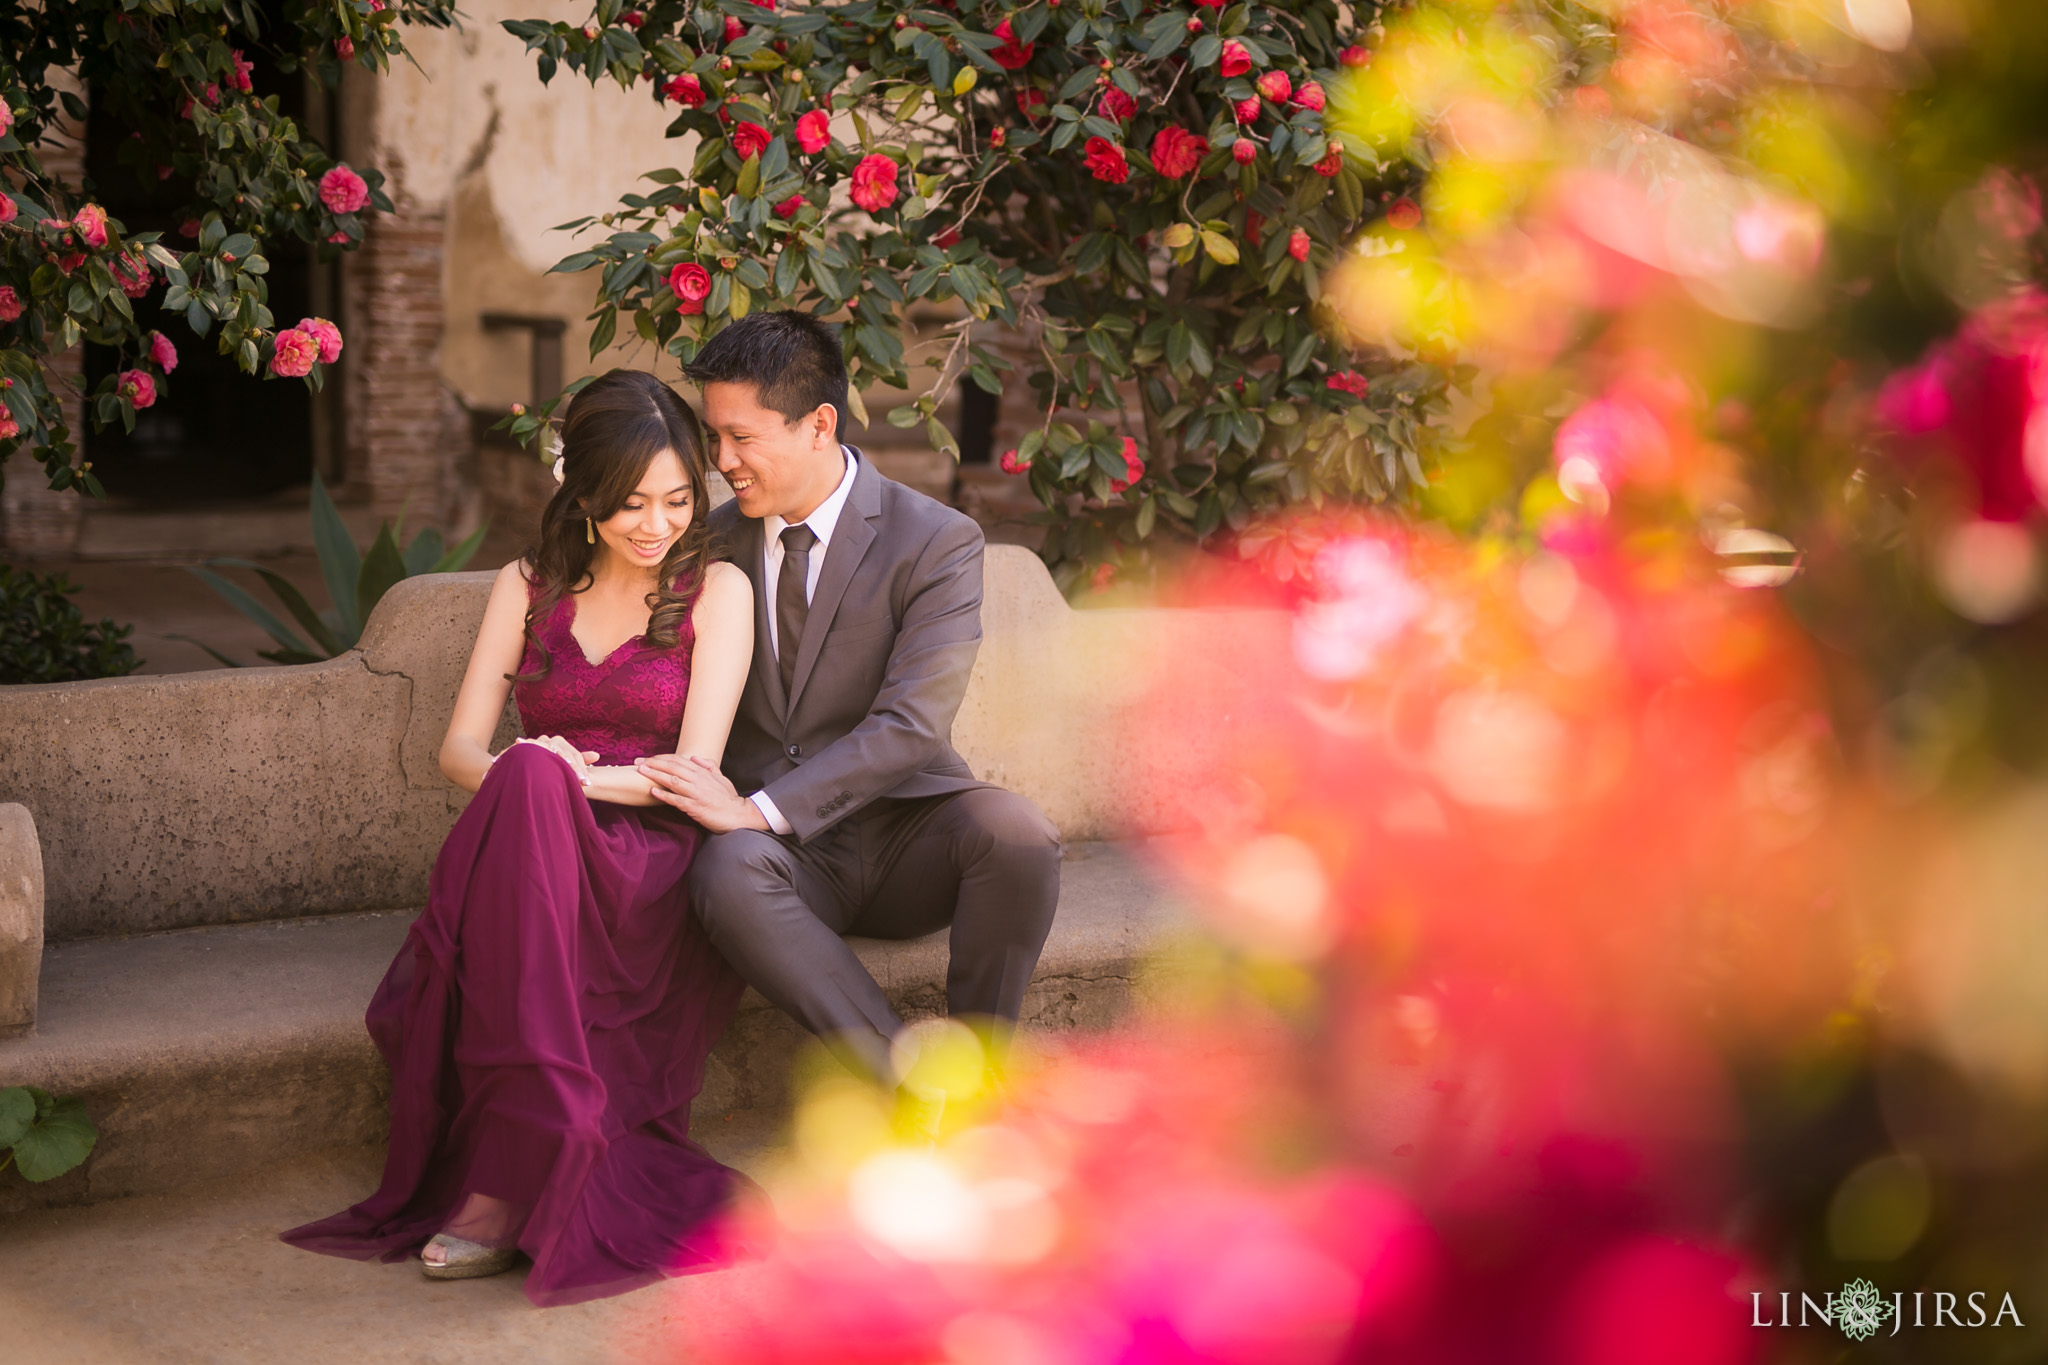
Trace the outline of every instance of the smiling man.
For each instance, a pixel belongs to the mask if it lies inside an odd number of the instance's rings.
[[[703,387],[703,422],[735,499],[711,514],[732,558],[754,581],[757,618],[754,661],[720,770],[672,757],[642,763],[659,796],[714,832],[691,867],[693,905],[709,936],[749,982],[856,1065],[889,1080],[889,1043],[903,1024],[841,934],[907,939],[950,925],[949,1011],[1000,1032],[1014,1024],[1057,906],[1060,851],[1057,830],[1030,800],[976,779],[949,740],[980,641],[983,535],[969,518],[882,476],[855,448],[842,444],[848,378],[835,328],[803,313],[750,314],[712,339],[685,372]]]

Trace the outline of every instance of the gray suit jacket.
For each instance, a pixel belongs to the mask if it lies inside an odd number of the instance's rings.
[[[885,477],[856,449],[859,463],[850,495],[831,538],[802,636],[790,695],[785,697],[776,660],[770,651],[762,521],[741,516],[736,502],[725,503],[710,514],[723,552],[751,578],[756,608],[754,658],[724,757],[723,769],[743,795],[763,790],[805,842],[877,798],[924,797],[983,787],[950,744],[951,726],[965,692],[981,637],[983,535],[973,520]]]

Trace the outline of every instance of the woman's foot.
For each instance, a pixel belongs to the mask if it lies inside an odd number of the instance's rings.
[[[491,1248],[443,1233],[431,1239],[421,1253],[422,1271],[430,1279],[463,1279],[493,1276],[511,1269],[519,1256],[516,1248]]]

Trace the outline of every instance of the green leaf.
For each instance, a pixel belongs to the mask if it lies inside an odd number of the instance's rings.
[[[206,583],[232,606],[285,648],[304,653],[310,653],[309,646],[289,629],[277,616],[238,585],[202,567],[187,566],[187,571]]]
[[[362,621],[354,612],[355,589],[361,566],[360,554],[347,528],[317,473],[312,479],[311,516],[314,541],[323,581],[336,611],[340,626],[339,634],[352,642],[360,633]]]
[[[297,621],[325,652],[325,657],[335,657],[347,648],[314,610],[296,586],[282,576],[249,561],[232,558],[209,560],[209,564],[250,569],[258,574]]]
[[[759,156],[748,156],[738,175],[735,193],[742,198],[752,199],[758,192],[761,179],[761,166]]]
[[[407,576],[405,565],[392,533],[391,525],[387,522],[382,525],[363,564],[356,583],[355,602],[357,619],[367,624],[375,606],[392,586]]]
[[[439,560],[444,552],[443,538],[438,530],[430,528],[420,532],[404,550],[402,556],[409,577],[427,572],[430,566]]]
[[[33,1096],[22,1086],[0,1089],[0,1148],[11,1148],[29,1129],[36,1118],[36,1106]]]
[[[60,1101],[13,1145],[14,1162],[24,1178],[33,1182],[47,1181],[68,1172],[84,1162],[96,1143],[98,1131],[87,1116],[82,1102],[74,1099]]]
[[[431,573],[458,572],[468,564],[482,544],[489,527],[489,522],[485,521],[467,538],[451,549],[425,571]]]

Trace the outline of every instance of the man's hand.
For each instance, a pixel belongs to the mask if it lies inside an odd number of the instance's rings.
[[[738,829],[769,830],[768,823],[756,804],[741,795],[717,767],[695,756],[663,755],[637,761],[636,770],[650,781],[653,798],[682,812],[715,834]]]

